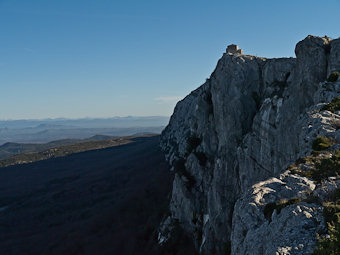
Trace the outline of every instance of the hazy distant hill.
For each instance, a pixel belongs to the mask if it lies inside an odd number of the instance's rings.
[[[67,151],[71,153],[100,148],[108,147],[112,145],[121,144],[126,143],[122,141],[127,141],[133,137],[119,138],[109,136],[101,135],[97,135],[86,139],[65,139],[53,141],[46,143],[36,143],[32,144],[28,143],[15,143],[9,142],[4,144],[0,146],[0,167],[3,166],[4,159],[12,157],[20,154],[20,156],[13,157],[17,159],[17,160],[22,159],[25,157],[26,159],[36,157],[33,153],[42,155],[49,154],[55,156],[57,151],[61,152],[62,151],[66,152]],[[49,150],[53,148],[55,150]],[[12,160],[6,160],[9,162]],[[82,150],[79,149],[82,147]]]
[[[0,155],[4,156],[3,160],[0,157],[0,168],[10,166],[12,165],[25,164],[48,159],[52,158],[63,157],[71,154],[117,146],[128,144],[135,140],[137,137],[135,136],[119,137],[118,138],[99,135],[87,139],[77,140],[68,139],[66,140],[60,140],[44,144],[25,144],[7,143],[0,147]],[[138,137],[138,138],[154,136],[156,135],[144,135]],[[7,155],[12,154],[9,156]]]
[[[0,121],[0,145],[8,142],[25,143],[46,143],[54,140],[67,139],[82,139],[99,134],[101,135],[116,136],[123,136],[153,133],[160,133],[164,127],[168,123],[169,117],[119,117],[103,119],[54,119],[32,120],[18,120]]]
[[[99,118],[97,118],[65,119],[67,118],[47,119],[43,119],[37,120],[33,119],[23,120],[0,120],[0,128],[14,128],[18,129],[25,128],[37,128],[37,127],[46,129],[47,128],[59,128],[61,127],[68,128],[72,127],[77,128],[109,128],[113,127],[120,128],[139,127],[162,126],[166,125],[169,121],[169,117],[165,116],[155,116],[139,117],[130,116],[126,117]]]

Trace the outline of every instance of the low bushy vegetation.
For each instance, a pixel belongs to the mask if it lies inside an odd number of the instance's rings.
[[[311,167],[309,170],[305,172],[301,172],[301,175],[314,179],[316,182],[320,182],[324,179],[326,179],[331,176],[339,176],[340,172],[340,150],[336,150],[331,157],[318,157],[312,158],[313,164],[314,162],[314,167]]]
[[[305,177],[312,178],[315,182],[319,183],[323,180],[329,177],[334,176],[340,176],[340,150],[336,150],[326,156],[321,154],[316,153],[316,152],[312,155],[300,160],[295,164],[301,163],[305,163],[310,165],[307,171],[303,171],[296,166],[291,166],[292,173],[298,174]]]
[[[316,151],[321,151],[326,149],[330,147],[332,144],[331,140],[328,138],[323,136],[319,136],[313,141],[312,145],[312,149]]]
[[[332,201],[323,204],[324,208],[323,213],[324,218],[328,228],[328,236],[318,237],[318,244],[316,249],[313,254],[316,255],[335,255],[340,254],[340,187],[334,192],[334,196]]]
[[[330,176],[339,176],[340,174],[340,151],[338,151],[330,158],[325,158],[321,159],[315,163],[315,168],[313,172],[312,170],[312,178],[316,180],[316,181],[320,181],[323,179],[325,179]]]
[[[329,103],[324,106],[323,106],[321,110],[327,110],[333,112],[333,113],[337,111],[340,111],[340,97],[337,97],[335,98]]]
[[[323,137],[317,137],[313,143],[313,149],[319,151],[314,151],[310,156],[297,160],[295,164],[290,167],[291,172],[297,174],[311,178],[316,182],[320,183],[329,177],[339,177],[340,173],[340,150],[319,152],[322,150],[329,148],[333,143],[327,138]],[[323,216],[328,229],[327,235],[318,236],[318,242],[315,250],[313,254],[316,255],[335,255],[340,254],[340,188],[337,188],[330,196],[327,201],[322,202],[317,198],[312,196],[302,201],[309,202],[318,203],[323,206]],[[282,207],[282,205],[277,205],[272,203],[268,205],[265,211],[265,216],[270,217],[274,209]],[[308,170],[303,170],[299,165],[302,164],[308,165]]]
[[[330,82],[336,82],[337,81],[339,76],[340,76],[340,73],[338,72],[332,72],[328,78],[327,81]]]
[[[50,148],[35,152],[31,152],[23,153],[4,159],[0,159],[0,167],[4,167],[12,165],[30,163],[47,159],[54,158],[62,157],[68,155],[87,151],[107,148],[115,146],[127,144],[132,142],[134,137],[125,137],[123,138],[116,138],[112,139],[95,141],[86,141],[76,142],[69,144]],[[45,144],[40,146],[36,144],[36,148],[44,148]],[[57,144],[57,141],[52,144]],[[48,146],[48,144],[45,145]]]

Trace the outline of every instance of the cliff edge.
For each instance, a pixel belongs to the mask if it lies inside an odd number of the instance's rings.
[[[340,140],[340,123],[339,109],[326,107],[340,95],[340,78],[337,82],[337,74],[340,70],[340,39],[332,39],[325,37],[308,36],[296,45],[296,58],[284,58],[270,59],[247,55],[225,53],[218,62],[216,68],[207,81],[177,104],[169,123],[161,135],[161,147],[175,174],[170,209],[170,215],[163,223],[159,231],[159,244],[163,245],[170,239],[172,230],[177,226],[192,237],[196,250],[203,254],[276,254],[311,254],[315,248],[319,239],[327,234],[327,225],[323,215],[324,205],[338,188],[338,165],[335,165],[335,171],[319,179],[308,173],[313,172],[323,159],[337,157],[338,144]],[[320,137],[324,137],[332,145],[319,151],[312,147]],[[311,163],[295,163],[299,159],[306,159],[312,155]]]

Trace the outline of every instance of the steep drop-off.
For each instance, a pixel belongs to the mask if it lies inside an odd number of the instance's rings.
[[[312,143],[318,135],[330,136],[336,145],[340,139],[337,112],[320,111],[321,107],[340,94],[340,81],[326,81],[332,73],[340,70],[340,39],[333,40],[327,37],[309,36],[295,46],[296,58],[267,59],[249,55],[225,53],[218,62],[215,70],[206,82],[177,104],[168,126],[161,135],[161,146],[175,174],[170,210],[172,215],[160,226],[159,241],[161,246],[170,238],[174,223],[179,224],[183,230],[192,236],[197,250],[202,254],[228,254],[230,250],[235,254],[266,254],[268,249],[268,254],[293,254],[292,249],[303,254],[310,253],[316,242],[316,234],[305,240],[302,234],[296,244],[290,243],[293,238],[287,238],[286,243],[272,243],[270,249],[266,246],[272,237],[279,238],[267,229],[257,232],[259,227],[275,222],[263,217],[251,226],[250,219],[256,218],[256,210],[263,211],[266,204],[277,200],[273,198],[265,200],[263,196],[270,193],[258,191],[262,187],[260,182],[272,177],[278,177],[277,181],[286,184],[286,189],[297,191],[291,194],[277,195],[277,199],[295,197],[316,190],[313,180],[287,172],[285,176],[280,176],[290,164],[312,152]],[[322,208],[312,204],[309,213],[319,220]],[[306,234],[315,233],[320,224],[311,225]],[[249,252],[255,241],[260,244],[256,253]],[[299,189],[290,178],[303,187]],[[249,201],[257,197],[257,203]],[[258,195],[254,190],[257,184]],[[250,204],[254,204],[253,208],[248,208]],[[248,233],[253,237],[248,239]]]

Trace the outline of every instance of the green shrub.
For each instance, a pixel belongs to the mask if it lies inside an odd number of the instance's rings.
[[[309,196],[303,200],[305,202],[309,204],[313,203],[316,204],[320,204],[320,200],[319,197],[315,196],[316,195],[309,194]]]
[[[312,150],[311,155],[315,157],[319,156],[320,152],[321,151],[313,151]]]
[[[324,216],[326,222],[335,224],[340,218],[340,204],[338,204],[335,202],[336,203],[332,203],[324,204],[323,216]]]
[[[315,169],[311,171],[311,177],[315,180],[319,182],[323,179],[325,179],[329,177],[330,176],[335,176],[340,175],[340,159],[339,155],[335,154],[330,158],[324,158],[315,163]]]
[[[332,195],[332,199],[330,200],[337,202],[335,203],[340,204],[340,188],[339,188],[335,190]]]
[[[335,224],[327,224],[328,226],[328,230],[329,238],[318,238],[318,246],[316,250],[314,251],[313,255],[339,255],[340,253],[340,222],[336,222]]]
[[[334,193],[333,201],[329,202],[324,205],[323,215],[326,223],[327,223],[329,237],[322,238],[318,237],[318,245],[316,249],[313,254],[316,255],[335,255],[340,254],[340,187]]]
[[[340,76],[340,73],[338,72],[332,72],[328,78],[327,81],[330,82],[336,82],[337,81],[339,76]]]
[[[330,111],[334,113],[335,111],[339,111],[340,109],[340,97],[337,97],[335,98],[329,103],[324,106],[323,106],[321,110],[326,110]]]
[[[312,145],[312,149],[316,151],[319,151],[324,150],[328,148],[332,145],[332,143],[329,138],[321,136],[319,136],[313,141]]]
[[[318,241],[316,249],[313,253],[315,255],[335,255],[340,254],[340,188],[337,188],[330,197],[330,201],[323,203],[323,216],[328,228],[328,236],[322,237],[318,236]],[[307,157],[302,161],[308,161],[313,163],[315,165],[310,170],[306,172],[302,171],[298,171],[298,174],[312,178],[318,182],[331,176],[340,175],[340,150],[335,150],[337,151],[332,152],[332,157],[328,158],[318,154],[311,157]],[[270,220],[272,212],[277,206],[275,203],[271,203],[265,211],[266,218]],[[320,203],[319,198],[311,196],[306,199],[302,200],[306,202],[316,203]]]
[[[307,158],[309,163],[312,164],[308,171],[302,171],[301,169],[292,167],[292,173],[300,175],[306,177],[314,179],[314,181],[319,182],[321,182],[321,180],[326,179],[331,176],[336,176],[340,175],[340,150],[336,150],[331,153],[334,154],[330,157],[325,157],[321,155],[321,158],[319,154],[319,153]]]

